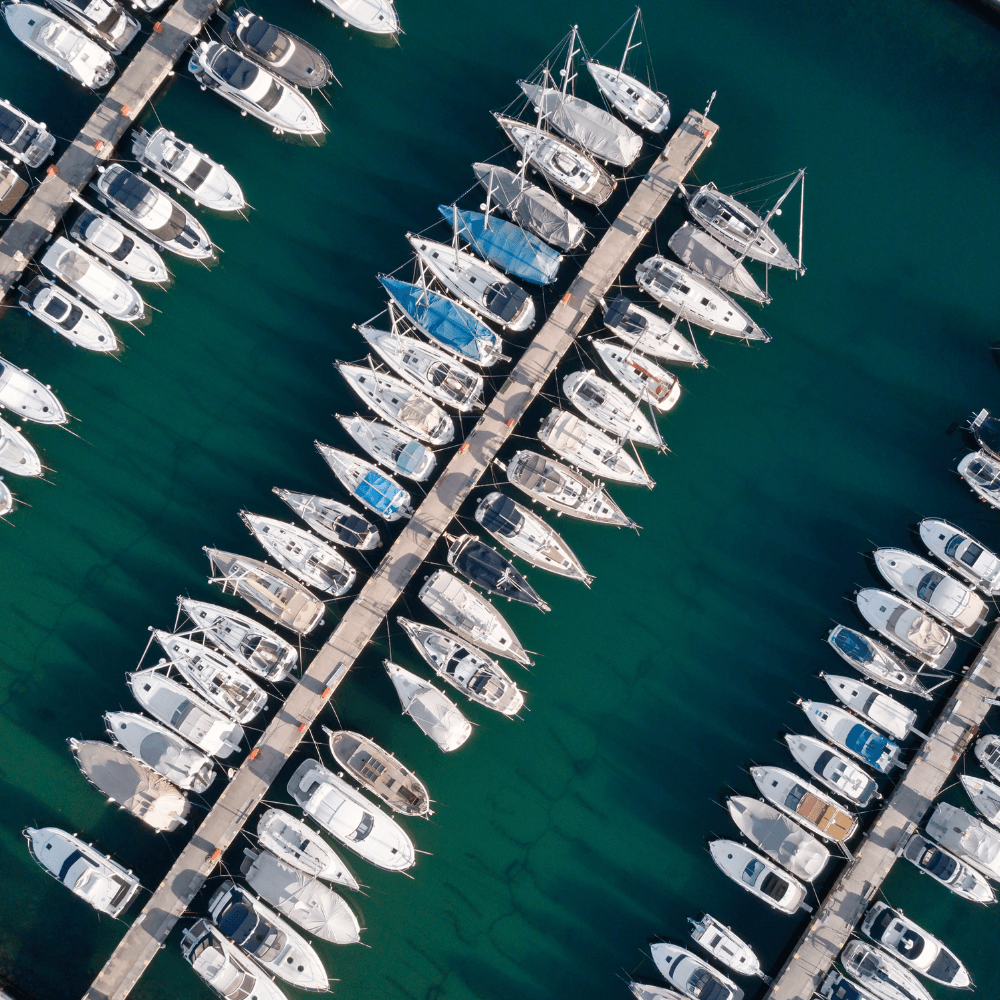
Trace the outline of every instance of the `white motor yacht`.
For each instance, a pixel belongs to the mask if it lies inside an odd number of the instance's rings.
[[[691,926],[690,932],[692,939],[714,958],[729,968],[744,975],[760,977],[767,983],[771,981],[762,971],[760,962],[753,949],[727,926],[706,912],[698,921],[689,917],[688,922]]]
[[[408,835],[392,818],[316,760],[307,760],[297,768],[288,783],[288,792],[305,812],[343,844],[377,867],[393,871],[404,871],[415,864],[415,848]]]
[[[352,26],[364,31],[376,34],[391,35],[397,34],[400,30],[398,15],[391,0],[318,0],[320,4],[330,10],[334,17],[341,19],[346,27]]]
[[[443,752],[450,752],[459,748],[467,741],[472,731],[472,726],[459,709],[447,696],[415,674],[385,659],[383,664],[398,694],[403,713],[410,716],[422,731],[435,742]]]
[[[504,618],[493,608],[492,604],[453,574],[443,569],[437,569],[426,580],[419,592],[419,598],[424,605],[460,636],[486,651],[510,658],[523,665],[529,665],[533,662]]]
[[[205,920],[200,919],[184,931],[180,943],[181,953],[197,974],[217,995],[226,1000],[286,1000],[280,989],[262,969]]]
[[[43,472],[41,461],[36,450],[18,429],[0,417],[0,471],[28,477],[40,476]]]
[[[242,727],[228,718],[206,700],[176,680],[153,667],[127,675],[129,687],[140,706],[156,719],[189,741],[205,754],[225,758],[238,751],[244,735]]]
[[[641,982],[630,980],[627,984],[636,1000],[684,1000],[684,995],[665,985]]]
[[[865,588],[858,592],[855,600],[862,615],[875,630],[905,651],[930,666],[939,668],[944,667],[956,651],[957,646],[955,638],[940,624],[905,601],[883,590],[872,588]]]
[[[137,876],[76,836],[54,827],[36,828],[28,827],[23,832],[31,855],[44,870],[99,912],[117,918],[128,908],[142,887]]]
[[[15,165],[23,163],[32,168],[40,167],[54,151],[57,139],[47,130],[47,126],[34,120],[22,112],[7,100],[0,97],[0,147],[12,156]]]
[[[896,743],[862,723],[858,717],[834,704],[800,700],[798,704],[816,729],[829,740],[858,759],[870,765],[883,774],[888,774],[894,766],[903,767],[899,760],[900,748]]]
[[[14,36],[38,56],[90,89],[101,89],[111,82],[116,72],[115,63],[108,51],[78,28],[42,7],[19,0],[9,0],[3,6],[3,15]]]
[[[919,535],[929,551],[950,569],[966,579],[988,596],[1000,595],[1000,558],[963,530],[942,519],[925,517],[919,524]]]
[[[241,113],[248,114],[269,125],[278,134],[287,133],[304,136],[322,135],[327,130],[312,104],[295,86],[280,79],[271,71],[251,61],[227,46],[218,41],[203,41],[198,43],[189,60],[189,70],[203,88],[212,90],[241,109]]]
[[[618,438],[660,449],[666,449],[665,444],[656,426],[639,408],[639,401],[631,399],[606,380],[597,375],[591,368],[570,373],[563,380],[563,390],[567,398],[589,421]]]
[[[28,373],[0,356],[0,408],[8,410],[22,419],[45,424],[66,424],[69,418],[55,394],[50,389]]]
[[[750,773],[764,798],[815,834],[836,843],[843,843],[849,840],[858,829],[858,820],[856,816],[843,808],[829,795],[787,770],[775,767],[758,767],[750,768]]]
[[[511,678],[496,661],[442,629],[421,624],[399,616],[396,620],[411,640],[417,651],[440,678],[462,693],[470,700],[508,716],[515,716],[524,704],[523,695]]]
[[[975,757],[986,770],[996,779],[1000,782],[1000,736],[988,735],[977,740],[974,750]]]
[[[828,633],[827,642],[847,663],[869,678],[891,689],[916,695],[930,701],[932,696],[919,679],[917,672],[910,668],[895,654],[882,644],[854,630],[838,624]]]
[[[257,824],[257,834],[260,844],[278,858],[314,878],[343,885],[355,891],[360,889],[359,883],[331,846],[315,831],[303,821],[280,809],[270,808],[263,815]]]
[[[844,968],[851,977],[881,1000],[932,1000],[931,996],[916,977],[898,961],[881,949],[857,939],[851,939],[841,953],[841,961]]]
[[[744,340],[768,342],[771,336],[751,318],[745,309],[709,280],[678,264],[656,255],[639,264],[636,270],[638,285],[662,305],[680,318],[711,331]]]
[[[623,445],[587,422],[564,410],[553,409],[543,421],[538,432],[538,438],[560,457],[586,472],[620,482],[646,486],[651,489],[655,484],[639,463],[624,450]]]
[[[720,972],[687,949],[668,942],[655,942],[650,945],[650,952],[657,969],[667,982],[683,996],[692,1000],[743,1000],[744,991]]]
[[[25,310],[52,330],[78,347],[103,353],[112,353],[118,350],[120,345],[109,323],[93,308],[75,296],[69,294],[42,275],[36,275],[28,285],[22,288],[19,303]]]
[[[122,321],[131,322],[142,320],[145,315],[145,305],[139,293],[129,282],[65,237],[57,237],[49,245],[39,260],[40,265],[93,305],[96,309]]]
[[[426,481],[436,467],[437,461],[435,453],[422,443],[392,426],[374,419],[336,414],[336,419],[357,444],[378,463],[393,473],[401,475],[418,482]],[[348,454],[317,443],[317,448],[348,490],[353,493],[353,489],[337,472],[334,461],[340,466],[345,461],[335,456]],[[409,507],[411,495],[400,487],[401,492],[405,494],[403,505]],[[351,456],[351,463],[359,461]],[[361,463],[366,469],[369,463]]]
[[[986,904],[995,903],[997,899],[995,891],[987,878],[964,863],[952,854],[944,850],[922,836],[918,831],[911,835],[902,852],[902,856],[913,864],[921,873],[929,876],[957,895],[970,901]]]
[[[958,807],[940,801],[925,826],[927,835],[941,846],[991,879],[1000,880],[1000,832]]]
[[[173,186],[177,191],[193,199],[196,205],[222,212],[238,212],[247,205],[240,185],[226,169],[190,144],[177,138],[174,133],[161,126],[151,133],[141,129],[134,133],[132,143],[133,154],[144,170],[148,169]]]
[[[5,483],[2,482],[2,477],[0,477],[0,517],[4,517],[13,511],[14,507],[14,498],[12,493]]]
[[[645,354],[659,358],[673,364],[681,364],[697,367],[707,367],[708,361],[693,342],[684,337],[676,328],[677,318],[671,322],[652,312],[634,304],[625,295],[619,295],[606,306],[602,300],[604,326],[620,340]]]
[[[116,0],[50,0],[51,5],[67,16],[91,36],[99,41],[115,55],[121,55],[140,30],[140,22],[126,12]]]
[[[217,775],[212,760],[163,725],[136,712],[105,712],[104,720],[107,733],[120,747],[183,790],[204,793],[210,786]]]
[[[154,283],[168,282],[170,276],[165,264],[158,251],[149,243],[106,214],[87,208],[80,214],[71,227],[69,235],[121,273],[132,279]]]
[[[307,634],[320,624],[326,609],[324,604],[289,575],[263,562],[241,555],[203,547],[213,570],[218,576],[210,577],[210,581],[220,584],[224,592],[231,591],[245,600],[255,609],[277,624],[283,625],[299,635]]]
[[[904,740],[909,736],[916,723],[916,712],[890,696],[881,693],[869,685],[849,677],[820,673],[819,677],[823,679],[840,702],[883,731],[897,740]]]
[[[957,471],[971,489],[984,501],[996,508],[1000,508],[1000,461],[982,450],[966,454],[958,463]]]
[[[870,992],[845,976],[838,968],[832,968],[819,987],[816,994],[822,1000],[880,1000]]]
[[[592,340],[593,347],[608,370],[628,392],[646,402],[660,412],[667,412],[677,404],[681,393],[681,386],[678,377],[631,347],[623,346],[612,340]]]
[[[747,839],[769,857],[798,878],[811,883],[822,874],[830,860],[830,851],[814,837],[773,806],[763,801],[747,796],[730,796],[727,800],[727,807],[734,822]]]
[[[296,648],[272,631],[246,616],[214,604],[178,597],[178,605],[197,631],[214,647],[234,660],[244,669],[273,683],[278,683],[286,679],[299,662]]]
[[[762,856],[733,840],[719,839],[711,842],[708,847],[713,859],[722,872],[747,891],[778,911],[787,914],[793,914],[800,908],[810,909],[805,900],[807,893],[806,887],[790,874],[783,872]]]
[[[409,816],[429,816],[431,803],[427,788],[414,772],[400,763],[394,755],[385,750],[372,740],[358,733],[345,730],[332,731],[324,726],[334,758],[348,776],[370,792],[395,812]]]
[[[877,784],[866,772],[819,739],[795,734],[785,734],[785,741],[794,759],[810,776],[815,778],[831,790],[862,808],[866,807],[874,798],[879,797]]]
[[[413,510],[410,493],[372,464],[341,450],[332,448],[317,441],[315,446],[347,492],[369,510],[390,522],[412,516]],[[404,456],[407,445],[401,445],[399,458],[407,462],[411,457],[415,467],[419,467],[427,450],[416,441],[412,442],[420,450],[418,455],[415,449]]]
[[[361,516],[351,507],[338,501],[314,495],[273,488],[273,492],[288,505],[316,533],[334,543],[360,550],[372,550],[381,546],[379,531],[374,524]]]
[[[993,826],[1000,827],[1000,786],[973,776],[963,774],[959,776],[959,780],[969,797],[978,813],[990,822]]]

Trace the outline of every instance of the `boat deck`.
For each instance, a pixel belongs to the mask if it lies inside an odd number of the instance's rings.
[[[350,606],[249,755],[198,828],[88,990],[86,1000],[120,1000],[128,994],[279,773],[430,552],[558,364],[682,182],[716,134],[718,127],[697,111],[690,111],[595,249],[465,441],[446,466],[415,513]]]

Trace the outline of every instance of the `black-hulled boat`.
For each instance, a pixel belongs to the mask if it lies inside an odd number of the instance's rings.
[[[544,611],[550,610],[550,606],[542,599],[512,563],[495,550],[471,534],[466,534],[455,539],[450,545],[447,557],[448,563],[472,583],[491,593],[537,607]]]

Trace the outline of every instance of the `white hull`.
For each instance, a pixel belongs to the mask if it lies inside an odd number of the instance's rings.
[[[604,309],[604,326],[623,342],[647,355],[653,356],[672,364],[682,364],[694,367],[707,367],[708,362],[693,342],[684,337],[676,328],[677,319],[671,322],[648,310],[635,305],[622,295]]]
[[[875,630],[905,651],[928,665],[941,668],[946,665],[956,651],[957,646],[954,637],[941,625],[904,601],[884,591],[867,587],[857,593],[856,601],[861,614]]]
[[[848,677],[821,673],[819,677],[825,681],[839,701],[890,736],[897,740],[905,740],[916,722],[916,713],[891,697],[877,691],[868,685]]]
[[[124,712],[106,712],[104,718],[106,731],[120,747],[183,790],[204,793],[210,786],[217,775],[212,760],[161,724],[136,713]]]
[[[827,638],[827,642],[842,659],[864,675],[893,690],[914,694],[930,701],[932,696],[921,683],[916,672],[910,668],[886,647],[874,640],[854,630],[838,624],[832,629]]]
[[[409,517],[413,514],[410,494],[389,477],[385,476],[372,464],[334,448],[315,442],[316,447],[345,489],[368,509],[390,522]]]
[[[41,461],[35,449],[19,430],[0,417],[0,471],[28,477],[38,476],[42,474]]]
[[[454,751],[464,744],[472,733],[472,726],[455,704],[436,688],[409,671],[385,659],[384,665],[399,697],[403,713],[409,715],[423,732],[444,752]]]
[[[598,87],[611,105],[623,115],[640,126],[655,134],[661,133],[670,121],[670,106],[667,98],[624,72],[588,60],[587,68]]]
[[[116,319],[131,322],[142,320],[145,315],[145,305],[139,293],[130,283],[65,237],[57,237],[49,246],[40,259],[40,265],[93,305],[97,309]]]
[[[651,447],[662,449],[666,447],[657,429],[639,408],[638,402],[631,399],[608,382],[589,369],[568,374],[563,380],[563,391],[572,404],[579,410],[583,417],[614,436]]]
[[[373,523],[362,517],[353,508],[334,500],[314,495],[273,488],[273,492],[281,499],[315,532],[331,542],[360,550],[373,550],[382,545],[378,530]]]
[[[805,886],[791,875],[782,872],[761,856],[733,840],[714,840],[708,846],[713,859],[721,871],[740,886],[775,910],[789,915],[794,913],[801,907],[811,909],[805,902],[807,891]]]
[[[943,519],[925,518],[919,523],[919,535],[929,551],[951,570],[966,579],[989,597],[1000,593],[1000,558],[970,535]]]
[[[9,411],[22,419],[44,424],[64,424],[68,422],[68,416],[55,394],[38,380],[23,370],[18,368],[0,356],[0,407]]]
[[[332,12],[333,16],[341,19],[346,26],[351,26],[370,33],[382,35],[394,35],[400,31],[398,15],[391,0],[317,0],[320,4]]]
[[[773,805],[815,834],[835,843],[842,843],[850,839],[858,829],[858,818],[845,809],[829,795],[789,771],[774,767],[753,767],[750,772],[761,794]]]
[[[592,340],[593,346],[607,369],[629,393],[640,398],[659,412],[666,412],[674,408],[680,398],[681,386],[678,377],[631,347],[624,347],[610,340]]]
[[[598,429],[568,412],[554,409],[543,421],[538,433],[538,438],[560,457],[584,471],[616,481],[652,488],[655,484],[637,462],[623,450],[623,446]]]
[[[377,420],[356,416],[337,414],[336,418],[344,429],[364,451],[392,473],[401,475],[418,482],[425,482],[436,467],[437,460],[434,452],[411,436]],[[325,446],[318,446],[326,458]]]
[[[819,841],[774,807],[765,802],[746,796],[732,796],[726,802],[733,821],[744,835],[767,856],[798,878],[811,883],[822,874],[830,860],[830,852]]]
[[[20,303],[28,313],[75,346],[101,353],[112,353],[117,351],[120,345],[109,323],[93,308],[78,298],[64,291],[48,279],[40,275],[35,277],[20,297]]]
[[[184,931],[180,943],[182,955],[192,966],[197,975],[223,1000],[243,1000],[247,997],[252,997],[256,1000],[286,1000],[285,996],[274,982],[260,967],[225,938],[205,920],[201,919]]]
[[[126,228],[123,224],[102,213],[87,209],[77,218],[70,230],[70,236],[124,275],[135,280],[153,283],[163,283],[168,281],[170,276],[162,257],[151,244]]]
[[[257,835],[261,845],[281,860],[315,878],[343,885],[356,891],[360,889],[359,883],[330,845],[303,821],[280,809],[268,809],[258,822]]]
[[[810,777],[814,778],[838,795],[863,808],[878,796],[877,784],[866,772],[822,741],[813,737],[805,737],[794,734],[785,734],[785,741],[793,757]]]

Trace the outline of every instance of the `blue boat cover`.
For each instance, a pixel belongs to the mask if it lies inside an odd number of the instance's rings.
[[[409,474],[415,471],[423,460],[427,450],[423,444],[415,441],[412,441],[404,446],[396,458],[396,466],[399,471],[404,474]]]
[[[479,255],[503,270],[533,284],[542,285],[554,282],[562,256],[537,237],[526,232],[513,223],[491,216],[487,227],[485,214],[458,209],[459,235],[474,248]],[[454,222],[452,207],[440,205],[438,210],[450,225]]]
[[[864,637],[856,632],[842,628],[834,638],[834,644],[854,661],[861,663],[868,663],[874,661],[874,650]]]
[[[356,488],[355,492],[357,496],[371,508],[381,514],[392,513],[398,510],[403,504],[403,491],[390,481],[374,470],[370,470]]]
[[[423,333],[473,361],[482,363],[489,352],[500,353],[500,343],[498,335],[469,312],[442,295],[419,286],[380,275],[379,280],[388,293],[401,309]]]
[[[846,746],[858,754],[869,764],[878,767],[878,762],[886,748],[890,746],[896,746],[890,740],[859,723],[852,727],[845,741]]]

